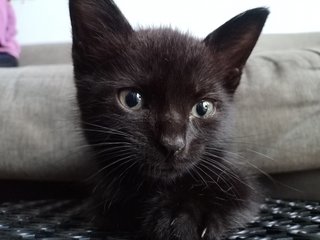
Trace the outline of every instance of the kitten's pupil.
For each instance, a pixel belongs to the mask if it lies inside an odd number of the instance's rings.
[[[121,105],[127,109],[134,110],[138,110],[142,108],[142,104],[143,100],[141,95],[140,93],[133,90],[123,90],[119,93],[118,97],[121,104]]]
[[[216,112],[216,107],[215,103],[208,101],[203,100],[194,105],[191,111],[191,115],[194,117],[199,118],[208,118],[214,116],[214,115]]]
[[[142,100],[142,98],[140,94],[136,92],[128,92],[128,93],[125,98],[125,103],[126,103],[128,107],[133,108],[139,104]]]
[[[200,116],[205,116],[208,111],[210,107],[210,103],[206,101],[201,101],[203,102],[198,103],[196,107],[197,114]]]

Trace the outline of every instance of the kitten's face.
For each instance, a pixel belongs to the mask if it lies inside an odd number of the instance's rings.
[[[215,62],[209,53],[204,43],[194,39],[174,32],[170,30],[151,30],[147,31],[136,32],[128,42],[128,46],[118,60],[122,64],[118,64],[114,67],[101,66],[98,76],[90,76],[89,84],[92,92],[86,92],[86,100],[97,101],[90,108],[97,109],[83,120],[89,122],[91,117],[99,118],[99,125],[118,130],[127,135],[119,134],[116,139],[102,140],[110,142],[125,141],[124,148],[130,147],[130,153],[142,164],[149,174],[164,177],[181,174],[199,161],[207,144],[218,141],[220,135],[224,135],[222,124],[226,119],[227,106],[229,102],[227,93],[223,87],[223,74],[215,66]]]
[[[99,155],[101,167],[106,167],[110,164],[125,166],[124,169],[135,169],[142,174],[167,181],[185,173],[194,167],[200,161],[204,160],[214,152],[222,150],[228,136],[229,112],[232,102],[232,96],[238,85],[242,68],[256,41],[264,22],[259,24],[249,21],[260,17],[252,13],[241,21],[235,18],[211,34],[203,41],[194,38],[169,29],[151,29],[134,31],[111,1],[96,3],[89,1],[74,1],[70,6],[74,37],[73,54],[78,98],[84,129],[87,139]],[[227,37],[225,31],[230,30],[241,36]],[[87,17],[81,25],[78,16]],[[252,30],[242,30],[243,24]],[[267,14],[260,9],[260,14]]]

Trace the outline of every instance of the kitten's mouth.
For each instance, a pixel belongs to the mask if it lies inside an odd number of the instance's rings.
[[[153,156],[149,154],[145,155],[146,163],[145,173],[148,177],[166,182],[174,180],[187,174],[192,170],[198,162],[198,151],[194,151],[194,154],[189,154],[185,151],[186,152],[180,152],[177,154],[172,153],[170,154],[162,154],[156,151],[155,151]]]
[[[168,163],[164,163],[160,165],[156,166],[153,167],[151,171],[148,172],[148,176],[157,179],[167,182],[167,181],[171,181],[186,174],[195,164],[193,162],[185,160],[186,161],[181,161],[178,163],[174,162]]]
[[[157,170],[155,171],[150,171],[148,175],[150,177],[154,179],[164,181],[162,182],[167,182],[171,181],[175,179],[181,175],[182,175],[181,172],[177,171],[175,168],[171,167],[165,167],[163,168],[157,168]]]

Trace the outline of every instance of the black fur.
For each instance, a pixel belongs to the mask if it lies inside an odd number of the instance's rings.
[[[112,232],[130,233],[131,238],[150,240],[174,240],[219,239],[231,229],[241,226],[251,219],[257,210],[255,186],[240,162],[230,147],[233,94],[239,83],[242,69],[256,42],[269,12],[264,8],[252,9],[237,16],[207,36],[203,41],[169,28],[133,30],[116,5],[110,0],[70,0],[70,13],[73,31],[73,61],[78,103],[80,108],[83,132],[95,155],[97,170],[93,175],[93,196],[99,217],[98,223]],[[140,93],[145,101],[143,107],[136,112],[124,108],[119,101],[119,92],[126,89],[131,89]],[[216,112],[214,116],[206,118],[191,117],[190,113],[193,106],[203,100],[210,101],[216,105]]]

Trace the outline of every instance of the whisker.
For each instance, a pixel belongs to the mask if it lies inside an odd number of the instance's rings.
[[[131,158],[120,164],[116,166],[117,167],[113,169],[106,175],[104,176],[107,177],[111,175],[111,174],[115,172],[123,166],[131,162],[132,162],[136,163],[135,162],[133,158],[133,156],[131,156]],[[118,179],[121,177],[119,176],[118,175],[116,179]]]
[[[133,161],[133,163],[122,172],[119,177],[119,184],[121,184],[121,183],[125,177],[126,173],[135,165],[137,164],[137,161]]]
[[[133,145],[128,143],[122,142],[114,142],[109,144],[106,142],[100,142],[102,143],[90,144],[78,146],[77,145],[76,149],[80,149],[89,148],[89,149],[94,147],[98,147],[102,146],[101,147],[105,146],[105,147],[109,146],[118,145],[122,145],[118,147],[129,148]],[[107,148],[110,149],[112,148]]]
[[[250,188],[250,189],[255,191],[255,189],[247,183],[242,180],[232,171],[225,166],[218,162],[214,162],[214,163],[206,161],[207,164],[210,164],[210,166],[215,168],[220,171],[224,171],[228,173],[232,178],[238,181],[246,186]],[[224,160],[225,162],[228,160]],[[220,167],[216,166],[219,165]],[[223,169],[219,168],[222,167]]]
[[[276,160],[267,155],[260,152],[256,151],[252,149],[246,148],[248,151],[255,153],[268,159],[275,161]]]
[[[222,169],[220,174],[218,174],[212,170],[212,169],[207,166],[203,164],[202,163],[203,168],[204,166],[205,168],[219,178],[217,180],[216,182],[218,183],[220,178],[221,178],[223,182],[227,184],[227,182],[221,175],[225,173],[225,172],[229,172],[228,171],[227,167],[225,170]],[[208,165],[216,168],[215,166],[206,160],[204,159],[202,159],[203,162],[208,164]]]
[[[192,169],[187,168],[187,173],[191,176],[193,180],[197,183],[198,181],[194,176],[192,173]]]
[[[202,164],[202,166],[206,167],[207,169],[215,175],[219,177],[217,178],[219,179],[220,177],[224,183],[229,187],[227,190],[225,190],[223,191],[233,197],[236,196],[240,195],[239,194],[237,190],[237,189],[234,188],[234,184],[230,182],[229,182],[224,178],[221,175],[228,171],[228,169],[226,168],[219,174],[215,173],[213,170],[206,166]],[[249,185],[245,183],[242,180],[237,177],[237,179],[235,179],[242,183],[247,186]],[[211,166],[215,167],[214,165],[210,165],[207,161],[202,162],[205,163],[209,164],[209,166]],[[232,190],[233,195],[229,194],[229,191]],[[223,189],[219,186],[217,179],[217,184],[221,190]]]
[[[95,124],[83,121],[82,122],[87,125],[88,125],[102,129],[107,130],[114,132],[120,133],[121,134],[126,133],[122,131],[117,129],[111,128],[108,127]]]
[[[120,162],[130,158],[133,156],[130,155],[128,156],[126,156],[115,161],[110,163],[110,164],[107,165],[100,169],[96,172],[90,176],[88,177],[88,181],[102,172],[114,165]]]
[[[130,137],[133,135],[127,134],[129,133],[115,131],[113,128],[113,130],[109,129],[95,129],[81,128],[83,129],[79,129],[83,132],[93,132],[107,134],[117,135],[119,136]]]
[[[109,152],[106,150],[101,151],[94,154],[95,160],[98,163],[106,163],[104,162],[111,160],[109,159],[113,159],[125,156],[132,154],[133,154],[132,149],[122,149],[124,150],[118,153],[118,151]]]
[[[226,140],[220,141],[220,143],[225,144],[231,144],[235,146],[248,147],[258,147],[260,148],[273,150],[280,151],[286,151],[291,150],[289,151],[294,152],[298,153],[298,151],[294,151],[294,149],[288,148],[281,148],[272,146],[268,146],[257,143],[240,141],[234,141],[231,139],[230,141]],[[242,149],[240,150],[245,150],[243,149]]]
[[[208,186],[208,184],[202,176],[198,171],[195,171],[196,174],[197,174],[205,185],[207,188]],[[199,166],[195,165],[194,164],[195,168],[194,167],[195,170],[198,169],[199,171]]]
[[[230,188],[227,190],[223,189],[218,182],[214,180],[211,176],[201,169],[200,164],[199,169],[201,172],[202,172],[208,177],[212,180],[212,182],[216,184],[217,187],[218,185],[218,187],[222,192],[227,193],[228,193],[228,191]],[[231,187],[232,189],[232,184]]]
[[[244,161],[246,162],[244,163],[249,165],[265,176],[270,180],[273,182],[275,181],[272,176],[261,169],[245,158],[240,154],[235,153],[230,151],[223,151],[223,150],[220,152],[224,152],[235,155],[235,156],[240,158]],[[215,149],[215,150],[220,151],[219,149]],[[266,156],[264,156],[268,158],[270,157]],[[224,161],[227,161],[225,158]]]

